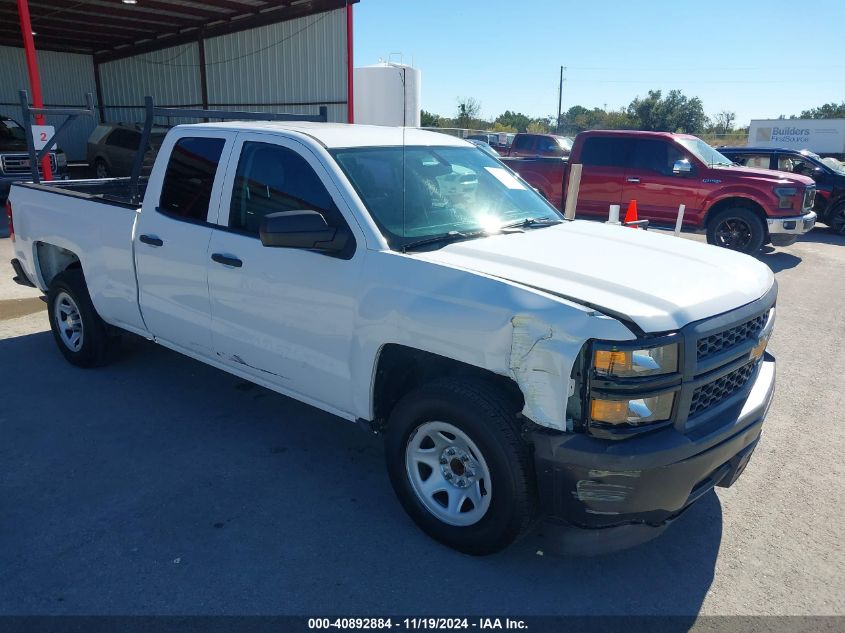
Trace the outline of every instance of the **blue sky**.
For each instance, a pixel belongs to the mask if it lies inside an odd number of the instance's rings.
[[[510,108],[536,117],[556,113],[559,65],[567,66],[563,100],[564,110],[573,105],[619,108],[650,89],[680,89],[688,96],[700,96],[708,116],[723,110],[735,111],[738,125],[753,119],[789,115],[828,102],[845,100],[845,57],[842,53],[845,0],[816,0],[811,3],[775,0],[692,3],[678,0],[601,1],[575,2],[564,0],[362,0],[355,7],[355,66],[369,65],[396,53],[422,70],[422,109],[453,117],[459,96],[479,99],[484,117],[493,117]]]

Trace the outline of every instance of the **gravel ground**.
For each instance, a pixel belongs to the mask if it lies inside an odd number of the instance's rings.
[[[622,553],[587,560],[538,555],[539,536],[535,534],[499,555],[478,559],[457,554],[427,539],[403,514],[385,477],[380,441],[331,416],[146,342],[134,340],[118,362],[102,370],[84,371],[68,366],[55,349],[38,294],[11,284],[9,239],[0,239],[0,499],[0,614],[429,614],[718,614],[845,615],[845,549],[842,545],[845,479],[845,400],[839,363],[845,356],[845,241],[819,227],[796,245],[761,254],[780,282],[778,320],[770,349],[779,361],[777,394],[758,449],[738,484],[705,497],[656,541]]]

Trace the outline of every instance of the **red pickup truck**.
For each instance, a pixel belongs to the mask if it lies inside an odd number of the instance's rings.
[[[560,158],[503,158],[505,163],[556,206],[563,209],[569,176],[569,165],[579,163],[583,165],[577,207],[577,217],[607,219],[610,204],[620,204],[624,209],[631,199],[636,199],[640,219],[647,219],[653,225],[675,226],[679,204],[686,205],[683,225],[685,229],[706,230],[709,243],[748,253],[755,252],[768,242],[780,247],[788,245],[815,226],[816,215],[812,210],[816,191],[813,179],[799,175],[762,169],[750,169],[738,166],[700,139],[692,135],[634,131],[588,131],[577,135],[568,160]]]

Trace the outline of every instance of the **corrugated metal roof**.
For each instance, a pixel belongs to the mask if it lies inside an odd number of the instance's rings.
[[[196,39],[200,32],[211,37],[314,14],[345,6],[359,0],[144,0],[133,5],[122,4],[116,0],[39,0],[30,4],[30,11],[36,46],[40,49],[94,54],[103,61],[169,47]],[[16,0],[0,0],[0,45],[22,46]]]

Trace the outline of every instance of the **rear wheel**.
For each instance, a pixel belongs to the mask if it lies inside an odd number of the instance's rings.
[[[101,159],[97,159],[95,162],[94,169],[96,178],[102,179],[111,177],[111,173],[109,168],[105,161]]]
[[[707,228],[707,241],[711,244],[749,254],[755,253],[761,248],[766,237],[765,225],[759,216],[753,211],[744,207],[732,207],[718,212],[709,220]]]
[[[836,205],[829,213],[827,217],[827,223],[831,231],[841,235],[845,235],[845,201]]]
[[[505,548],[528,530],[537,512],[537,505],[531,452],[527,444],[521,439],[515,414],[516,407],[496,390],[482,381],[469,378],[453,378],[424,385],[403,398],[395,408],[388,423],[385,439],[387,468],[394,489],[405,510],[424,532],[456,550],[475,555],[489,554]]]
[[[59,274],[52,280],[48,293],[48,306],[51,329],[59,350],[71,364],[81,367],[93,367],[105,364],[111,358],[111,354],[117,343],[115,337],[111,336],[106,325],[96,312],[90,298],[82,271],[75,268]]]

